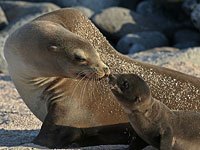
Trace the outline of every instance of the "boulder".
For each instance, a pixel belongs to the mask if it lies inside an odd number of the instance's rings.
[[[63,7],[69,7],[82,6],[90,9],[94,11],[94,12],[98,12],[106,8],[114,6],[118,6],[119,4],[119,0],[92,0],[93,1],[89,0],[57,0],[52,2],[56,3],[58,6]]]
[[[160,8],[166,16],[180,21],[183,20],[185,20],[187,18],[185,13],[182,7],[182,3],[186,0],[154,0],[156,6],[159,7],[160,7]]]
[[[173,34],[177,29],[178,28],[182,28],[189,25],[182,22],[178,22],[171,20],[167,18],[162,15],[158,15],[150,14],[142,15],[125,8],[116,7],[112,7],[107,9],[106,9],[99,13],[95,14],[92,18],[92,20],[94,23],[102,32],[108,39],[114,43],[120,39],[123,36],[130,33],[135,33],[145,31],[159,31],[164,32],[167,34]]]
[[[0,30],[2,30],[8,23],[7,19],[4,13],[4,12],[0,6]]]
[[[195,27],[199,30],[200,30],[200,4],[196,5],[196,6],[192,12],[191,15],[191,19]]]
[[[120,52],[124,54],[131,53],[135,53],[144,50],[151,49],[157,47],[167,46],[168,44],[168,40],[165,36],[165,35],[159,32],[155,31],[148,31],[144,32],[140,32],[133,34],[128,34],[121,38],[117,44],[116,47],[116,49]]]
[[[139,15],[128,9],[119,7],[113,7],[106,9],[92,17],[92,20],[99,29],[109,38],[114,39],[112,40],[117,40],[123,36],[129,33],[134,33],[143,31],[147,29],[140,24],[138,24],[138,20],[143,19],[143,17]]]
[[[0,4],[5,11],[5,14],[8,16],[9,24],[5,29],[0,32],[0,72],[8,73],[7,72],[7,64],[4,57],[3,52],[3,50],[4,44],[9,34],[10,34],[20,27],[27,23],[28,22],[45,13],[50,12],[59,8],[55,5],[50,3],[41,3],[35,4],[37,3],[19,2],[13,2],[9,1],[3,2],[5,1],[0,1]],[[16,11],[11,11],[14,10]]]
[[[187,29],[181,29],[183,30],[178,30],[174,35],[174,47],[181,49],[183,49],[187,48],[200,46],[200,34],[197,30]]]
[[[157,7],[156,8],[153,0],[145,0],[147,1],[143,1],[137,5],[136,10],[136,12],[143,15],[152,14],[158,10]]]
[[[19,1],[0,1],[0,5],[4,11],[6,15],[9,22],[18,20],[19,19],[22,17],[38,13],[42,14],[44,13],[51,12],[51,11],[59,9],[59,7],[54,4],[50,3],[34,3]]]
[[[198,3],[198,0],[185,0],[182,5],[182,7],[186,14],[190,15],[191,13],[195,8]]]
[[[188,42],[177,43],[173,46],[176,48],[178,48],[182,50],[189,48],[196,47],[200,46],[200,43],[198,42],[193,41],[195,42],[191,41],[190,41]]]
[[[89,18],[91,18],[93,15],[94,13],[95,12],[90,9],[85,7],[79,6],[75,7],[72,7],[80,11],[86,16]]]
[[[137,7],[138,3],[142,1],[143,0],[120,0],[119,7],[122,7],[127,8],[133,10]]]
[[[196,42],[194,41],[199,42],[200,42],[200,32],[198,30],[186,29],[181,29],[183,30],[178,30],[174,35],[174,42],[177,43],[192,42]]]

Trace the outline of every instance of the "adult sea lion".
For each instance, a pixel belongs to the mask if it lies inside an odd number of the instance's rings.
[[[68,42],[67,47],[79,47],[79,52],[84,44],[92,46],[99,54],[101,59],[110,69],[114,73],[135,73],[142,76],[148,82],[152,89],[152,94],[155,98],[162,99],[166,105],[173,109],[196,110],[200,109],[199,99],[200,99],[200,79],[171,70],[147,64],[133,60],[120,54],[109,44],[105,38],[93,24],[83,15],[79,11],[72,9],[61,9],[41,16],[11,34],[6,43],[4,50],[10,74],[17,89],[22,98],[31,110],[43,123],[41,130],[34,143],[51,147],[62,147],[74,142],[78,142],[82,145],[113,144],[126,144],[131,138],[130,134],[134,134],[125,114],[113,96],[106,79],[98,81],[92,79],[82,80],[76,80],[73,75],[67,77],[71,72],[65,73],[65,62],[70,60],[71,55],[66,54],[66,52],[55,53],[61,49],[55,48],[66,43],[65,37],[72,40]],[[72,65],[71,71],[80,71],[83,69],[77,65]],[[50,50],[44,50],[50,45]],[[171,100],[174,95],[176,95],[175,99]],[[48,46],[50,39],[52,43]],[[103,72],[102,76],[106,75]],[[113,136],[118,138],[113,139]],[[59,32],[54,32],[56,30]]]
[[[128,115],[129,120],[133,128],[140,137],[153,146],[161,150],[196,150],[200,148],[200,113],[192,111],[171,111],[166,105],[152,97],[150,89],[147,83],[140,77],[134,74],[120,74],[122,75],[110,76],[110,80],[111,90],[116,97],[118,101],[123,107],[125,111]],[[134,143],[130,147],[130,149],[136,149]]]

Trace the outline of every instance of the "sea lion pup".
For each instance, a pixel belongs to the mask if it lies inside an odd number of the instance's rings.
[[[100,77],[104,77],[110,72],[107,68],[103,69],[106,64],[113,73],[134,73],[143,76],[151,87],[153,96],[158,99],[162,99],[164,103],[171,108],[175,109],[192,110],[200,110],[200,79],[171,70],[136,61],[120,54],[113,48],[95,26],[91,22],[90,20],[78,11],[74,9],[65,8],[41,16],[30,22],[10,35],[5,44],[4,52],[10,74],[19,93],[26,104],[37,118],[41,120],[43,124],[39,134],[34,141],[37,144],[44,145],[51,148],[68,146],[66,145],[76,142],[82,145],[117,144],[128,144],[134,133],[132,128],[126,116],[121,107],[116,101],[105,78],[98,81],[95,80]],[[97,78],[93,80],[93,75],[89,73],[88,76],[81,80],[75,79],[77,74],[95,67],[94,63],[100,63],[99,66]],[[90,64],[84,62],[86,58],[90,58]],[[75,51],[79,56],[75,57]],[[80,54],[83,58],[79,58]],[[99,59],[98,54],[100,55],[100,61]]]
[[[110,81],[109,82],[111,86],[111,90],[128,115],[129,120],[133,128],[140,137],[148,143],[153,146],[161,150],[198,150],[200,147],[200,113],[191,111],[173,111],[169,109],[166,105],[152,97],[150,89],[148,85],[142,78],[137,75],[133,74],[122,74],[120,75],[112,75],[109,77]],[[133,143],[130,147],[130,149],[137,149]]]

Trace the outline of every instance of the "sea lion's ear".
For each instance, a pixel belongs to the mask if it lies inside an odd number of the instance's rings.
[[[59,48],[57,46],[53,45],[52,45],[48,47],[48,50],[52,52],[59,52]]]

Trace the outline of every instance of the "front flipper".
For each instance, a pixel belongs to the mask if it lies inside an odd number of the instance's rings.
[[[75,141],[79,141],[82,136],[82,131],[81,129],[67,126],[56,125],[52,118],[53,117],[51,113],[49,112],[46,117],[39,133],[35,139],[34,139],[33,143],[40,145],[45,146],[49,148],[62,148],[66,147],[71,144],[77,142]]]
[[[160,150],[172,150],[172,146],[173,136],[173,131],[171,127],[167,127],[163,129],[160,129],[160,133],[161,137],[160,142]]]
[[[150,144],[147,143],[137,135],[132,139],[132,140],[128,149],[131,150],[141,150]]]
[[[68,114],[65,106],[67,106],[60,101],[55,104],[51,106],[42,126],[40,132],[33,142],[36,144],[44,146],[51,148],[64,148],[74,143],[78,144],[80,146],[86,146],[105,145],[128,144],[131,142],[132,138],[136,136],[136,134],[129,123],[124,123],[112,125],[101,126],[86,128],[78,128],[66,126],[63,124],[67,124],[67,120]],[[58,124],[62,124],[63,125],[58,125]]]

